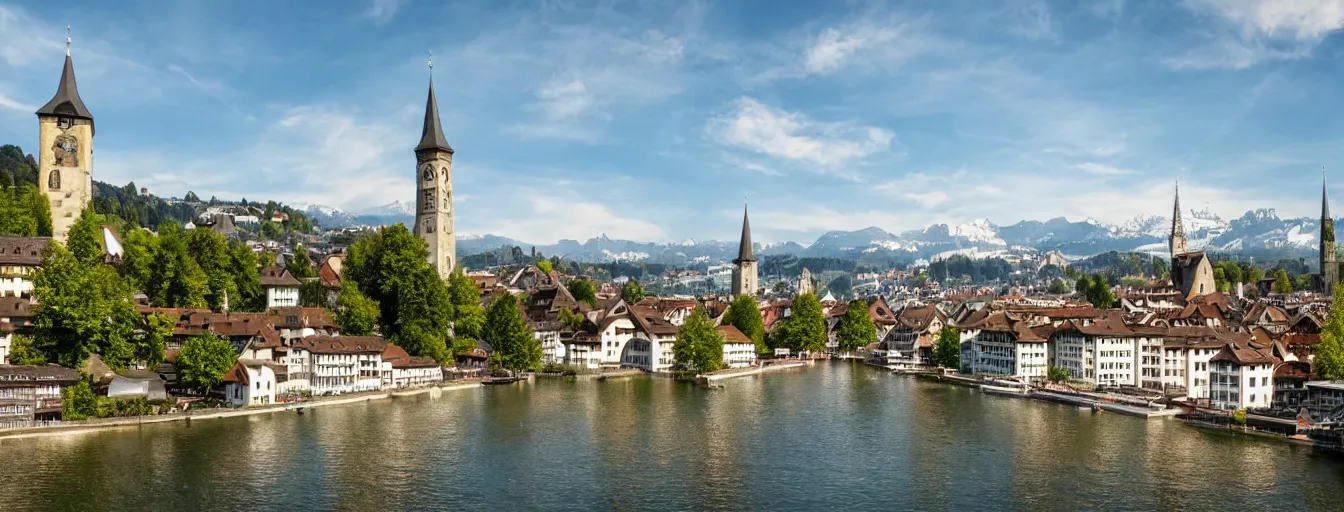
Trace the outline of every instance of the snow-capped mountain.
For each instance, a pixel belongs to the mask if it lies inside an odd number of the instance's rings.
[[[416,213],[414,204],[408,201],[393,201],[392,203],[372,208],[361,213],[364,215],[391,215],[414,216]]]

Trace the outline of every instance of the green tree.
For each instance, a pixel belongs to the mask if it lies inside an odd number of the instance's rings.
[[[235,364],[237,357],[231,344],[228,339],[209,333],[204,333],[190,338],[184,342],[175,362],[179,380],[186,387],[204,392],[208,392],[219,384],[224,376]]]
[[[1093,286],[1092,280],[1088,276],[1084,275],[1079,277],[1078,277],[1075,283],[1074,290],[1076,292],[1081,296],[1085,296],[1089,293]]]
[[[1233,414],[1233,420],[1239,425],[1245,425],[1247,421],[1247,413],[1245,409],[1237,409]]]
[[[193,258],[181,229],[174,222],[160,224],[157,246],[151,266],[151,277],[147,290],[143,290],[155,305],[162,307],[202,308],[207,306],[206,296],[209,291],[209,278]]]
[[[1227,279],[1223,268],[1219,267],[1214,269],[1215,288],[1222,293],[1230,290],[1230,284]]]
[[[258,255],[243,243],[235,242],[229,246],[229,258],[228,273],[237,291],[237,295],[229,295],[231,310],[259,312],[265,308],[265,296],[260,284],[260,275],[259,271],[262,267],[258,259]]]
[[[450,275],[447,285],[450,300],[454,312],[453,325],[454,337],[473,340],[480,339],[485,320],[485,312],[481,306],[479,290],[473,280],[462,272],[460,268]]]
[[[945,368],[959,369],[961,352],[960,337],[958,330],[954,327],[945,327],[940,331],[938,339],[935,344],[933,352],[933,359],[936,364]]]
[[[34,294],[42,299],[34,310],[35,343],[48,359],[68,367],[78,367],[90,354],[101,353],[106,364],[114,368],[124,368],[134,357],[134,331],[141,321],[133,306],[132,292],[113,268],[102,264],[84,265],[67,250],[57,243],[48,247],[42,266],[36,273]]]
[[[623,286],[621,292],[622,299],[628,304],[634,304],[644,299],[645,294],[644,289],[638,282],[633,279],[629,279]]]
[[[868,304],[863,300],[854,300],[849,302],[845,313],[840,319],[836,328],[836,340],[839,350],[845,352],[852,352],[876,341],[877,334],[875,325],[868,314]]]
[[[400,224],[382,227],[377,232],[361,236],[351,247],[343,269],[345,280],[353,280],[364,295],[378,303],[381,332],[412,355],[432,357],[441,362],[450,357],[447,343],[454,311],[445,282],[428,262],[428,249],[423,241]]]
[[[295,278],[300,280],[317,277],[317,272],[309,255],[307,250],[300,246],[295,250],[293,257],[287,262],[286,268]]]
[[[72,254],[81,262],[88,264],[102,262],[104,251],[101,240],[101,227],[103,216],[95,213],[91,208],[86,208],[72,226],[69,232],[67,240],[67,246]]]
[[[1102,309],[1110,308],[1115,305],[1116,300],[1105,277],[1097,274],[1093,278],[1086,294],[1088,300],[1095,308]]]
[[[1060,278],[1054,278],[1051,282],[1047,291],[1052,294],[1064,294],[1069,292],[1069,288],[1066,282]]]
[[[156,312],[143,317],[143,323],[136,340],[133,357],[151,367],[164,361],[166,341],[172,334],[174,329],[174,323],[173,319],[161,313]]]
[[[1294,278],[1294,288],[1297,290],[1305,291],[1313,288],[1313,275],[1304,273],[1299,275]]]
[[[765,342],[765,331],[762,318],[757,301],[753,296],[743,294],[735,298],[725,313],[721,322],[728,325],[732,325],[745,335],[753,340],[758,354],[766,354],[770,352]]]
[[[1264,270],[1258,267],[1254,267],[1249,265],[1243,269],[1243,274],[1246,279],[1246,283],[1255,284],[1264,279]]]
[[[232,252],[225,237],[208,229],[194,229],[183,232],[188,253],[203,273],[206,279],[207,288],[206,297],[208,306],[215,311],[222,310],[224,297],[228,297],[231,302],[230,307],[235,308],[234,303],[242,303],[234,273],[232,271]]]
[[[1284,294],[1292,293],[1293,289],[1292,282],[1284,268],[1278,268],[1274,275],[1273,290],[1275,293]]]
[[[137,229],[128,231],[122,238],[123,255],[119,270],[128,285],[137,291],[143,292],[148,295],[154,278],[153,267],[157,250],[157,241],[153,233],[146,230]]]
[[[353,281],[347,280],[342,283],[337,302],[336,321],[342,334],[348,336],[365,336],[373,334],[379,318],[379,310],[378,303],[361,293]]]
[[[1334,300],[1325,325],[1322,330],[1320,341],[1315,348],[1315,354],[1313,365],[1318,379],[1335,380],[1344,379],[1344,287],[1336,287],[1334,294]]]
[[[302,307],[319,308],[329,308],[329,302],[327,298],[326,290],[320,280],[310,278],[302,282],[300,286],[300,295],[299,302]]]
[[[566,285],[568,290],[575,299],[581,302],[584,302],[595,308],[597,304],[596,295],[596,289],[592,280],[586,279],[574,279]]]
[[[571,331],[578,331],[582,326],[585,317],[572,311],[567,308],[562,308],[559,313],[559,319],[564,328]]]
[[[819,299],[813,293],[801,294],[794,299],[790,309],[790,314],[777,328],[773,335],[775,348],[788,348],[795,351],[817,351],[824,350],[827,339],[827,332],[826,325]]]
[[[81,374],[75,384],[62,389],[62,421],[76,421],[99,416],[100,403],[99,398],[94,392],[87,376]]]
[[[547,274],[551,273],[554,269],[552,262],[548,260],[544,260],[537,261],[536,265],[538,269]]]
[[[270,240],[279,240],[283,234],[283,228],[279,223],[268,220],[262,220],[260,224],[260,233],[263,239]]]
[[[678,371],[693,373],[703,373],[717,370],[723,367],[723,336],[713,325],[703,308],[697,307],[687,319],[678,331],[673,348],[675,366]]]
[[[540,342],[536,340],[519,307],[517,298],[508,293],[503,293],[492,302],[486,313],[486,320],[481,338],[494,350],[493,356],[503,368],[516,371],[535,370],[540,368],[542,356]]]
[[[1047,370],[1047,378],[1052,382],[1058,383],[1065,382],[1069,379],[1070,375],[1067,369],[1061,367],[1049,366]]]
[[[47,364],[47,359],[44,353],[37,349],[34,343],[34,339],[29,335],[19,334],[15,334],[12,339],[10,348],[9,359],[9,364],[16,365],[43,365]]]

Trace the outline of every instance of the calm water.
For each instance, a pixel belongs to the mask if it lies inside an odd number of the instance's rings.
[[[1146,421],[1111,414],[1097,415],[1060,405],[985,396],[969,389],[922,382],[846,363],[826,363],[810,369],[726,382],[726,389],[706,390],[662,379],[640,379],[612,382],[544,380],[528,385],[449,392],[445,395],[315,409],[302,416],[290,413],[51,438],[0,441],[0,510],[634,510],[1248,510],[1344,510],[1344,460],[1312,453],[1311,448],[1200,432],[1174,420]]]

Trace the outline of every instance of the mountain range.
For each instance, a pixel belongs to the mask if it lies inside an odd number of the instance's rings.
[[[773,244],[757,244],[757,253],[765,256],[791,254],[801,257],[836,257],[876,262],[907,262],[923,259],[935,259],[955,254],[984,257],[1014,253],[1058,250],[1072,259],[1110,251],[1134,251],[1166,255],[1170,223],[1166,217],[1142,215],[1116,225],[1090,219],[1072,220],[1062,217],[1041,221],[1023,221],[1001,227],[984,218],[961,224],[934,224],[920,230],[892,233],[876,226],[853,231],[830,231],[806,245],[791,241]],[[1320,220],[1308,218],[1279,218],[1274,209],[1256,209],[1228,222],[1209,210],[1192,210],[1181,216],[1191,250],[1248,254],[1261,258],[1305,257],[1317,249]],[[687,240],[675,243],[658,243],[611,239],[604,235],[582,242],[564,239],[554,244],[536,245],[497,235],[459,235],[458,253],[475,254],[511,245],[580,261],[642,261],[671,264],[716,263],[732,260],[737,250],[737,241],[707,241]],[[412,222],[414,205],[396,202],[356,214],[320,205],[293,205],[327,228]]]

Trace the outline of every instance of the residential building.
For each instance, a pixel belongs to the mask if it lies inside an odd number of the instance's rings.
[[[932,351],[940,333],[946,324],[947,317],[935,306],[929,305],[904,307],[895,317],[895,324],[886,334],[878,348],[870,353],[870,357],[877,357],[882,359],[881,363],[889,367],[908,369],[932,364]]]
[[[266,296],[266,308],[293,307],[299,306],[299,296],[301,283],[295,278],[284,267],[270,267],[261,270],[260,281]]]
[[[1274,388],[1272,383],[1274,359],[1267,351],[1247,346],[1239,346],[1229,343],[1223,347],[1211,358],[1209,402],[1211,407],[1219,409],[1268,409],[1273,401]]]
[[[61,390],[77,381],[78,375],[75,370],[51,364],[42,366],[26,366],[0,365],[0,429],[33,427],[47,422],[60,420],[62,411]]]
[[[442,366],[431,358],[423,357],[412,357],[403,349],[397,345],[389,344],[382,354],[382,385],[384,389],[399,389],[435,385],[443,380],[443,373]]]
[[[634,323],[634,334],[627,343],[621,359],[622,366],[635,367],[651,372],[661,372],[672,371],[675,364],[675,357],[673,351],[676,336],[680,328],[666,320],[658,311],[642,306],[630,306],[629,317]]]
[[[1106,318],[1069,320],[1056,329],[1050,339],[1050,365],[1068,370],[1070,380],[1102,386],[1126,386],[1162,390],[1162,349],[1164,341],[1163,329],[1126,325],[1117,309]]]
[[[34,288],[33,277],[42,262],[42,254],[51,239],[46,237],[28,237],[0,236],[0,297],[12,297],[30,299]]]
[[[721,325],[716,328],[724,340],[723,361],[726,368],[741,368],[755,366],[756,362],[756,348],[753,340],[732,325]]]
[[[382,367],[381,354],[387,349],[387,342],[380,336],[312,336],[298,340],[288,349],[292,357],[304,358],[307,364],[306,373],[308,377],[310,390],[313,395],[329,395],[380,389],[382,385]]]
[[[274,364],[268,361],[240,359],[235,364],[225,375],[223,379],[225,386],[225,398],[231,405],[240,407],[276,404],[276,396],[278,388]]]
[[[974,374],[1001,375],[1030,380],[1042,380],[1047,376],[1048,358],[1048,339],[1052,326],[1031,326],[1007,312],[999,312],[991,315],[978,325],[979,331],[973,340],[962,345],[962,357],[963,371]]]

